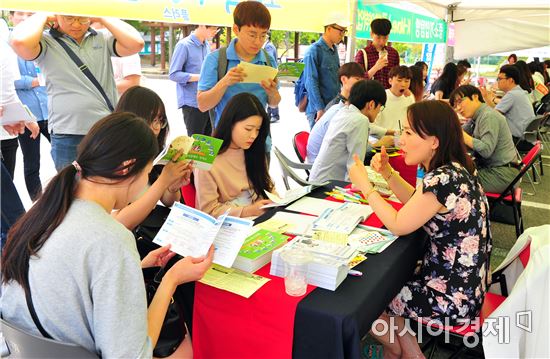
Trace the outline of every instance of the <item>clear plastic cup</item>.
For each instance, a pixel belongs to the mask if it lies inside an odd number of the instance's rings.
[[[280,254],[282,259],[283,259],[285,272],[285,290],[288,295],[293,296],[301,296],[305,294],[307,289],[307,277],[308,265],[312,258],[308,252],[297,249],[289,249]]]

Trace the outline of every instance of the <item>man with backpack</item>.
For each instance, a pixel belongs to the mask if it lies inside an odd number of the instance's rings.
[[[198,109],[197,100],[197,86],[200,76],[201,67],[205,58],[210,52],[210,46],[208,41],[214,37],[218,30],[218,26],[211,26],[199,25],[191,34],[178,42],[175,47],[174,53],[171,60],[169,75],[170,80],[176,82],[176,86],[178,107],[182,109],[183,117],[186,127],[188,135],[198,134],[211,135],[212,131],[211,121],[208,112],[202,112]]]
[[[333,13],[327,19],[324,24],[324,32],[320,39],[310,47],[304,58],[305,68],[299,80],[296,85],[298,87],[304,86],[307,93],[307,107],[305,111],[311,129],[323,114],[326,106],[339,92],[340,86],[337,72],[340,63],[337,46],[342,40],[350,23],[346,17],[339,13]]]
[[[223,48],[207,55],[202,65],[198,87],[197,98],[198,106],[201,111],[215,110],[215,114],[212,120],[212,124],[215,128],[226,105],[233,96],[244,91],[254,94],[264,106],[277,107],[281,99],[278,89],[278,83],[274,80],[264,80],[261,84],[251,83],[242,83],[245,76],[242,69],[237,66],[242,60],[253,64],[277,67],[276,59],[272,58],[263,48],[271,22],[271,17],[269,11],[262,3],[255,1],[246,1],[238,4],[233,13],[234,23],[232,30],[236,35],[227,48]]]

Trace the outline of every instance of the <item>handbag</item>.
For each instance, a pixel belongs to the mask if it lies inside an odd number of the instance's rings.
[[[183,311],[177,300],[173,297],[168,307],[156,345],[153,352],[153,356],[161,358],[171,355],[179,346],[185,338],[186,332]],[[153,267],[143,269],[148,307],[154,297],[160,283],[165,272],[164,268]]]
[[[153,355],[160,358],[169,356],[174,352],[185,338],[186,332],[183,307],[179,304],[179,297],[174,296],[169,304],[157,343],[153,351]],[[140,258],[144,258],[150,251],[160,247],[152,241],[170,213],[170,208],[157,205],[140,225],[134,229],[134,234]],[[165,273],[165,269],[172,267],[170,266],[182,257],[176,254],[168,263],[165,268],[156,267],[143,269],[143,273],[147,298],[147,303],[149,306]]]

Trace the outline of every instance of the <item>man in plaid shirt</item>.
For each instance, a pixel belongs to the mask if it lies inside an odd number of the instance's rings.
[[[386,89],[390,88],[388,73],[392,68],[399,65],[400,61],[398,52],[392,47],[387,45],[388,40],[392,25],[388,19],[382,18],[372,20],[370,25],[371,31],[372,44],[367,46],[363,49],[359,50],[355,56],[355,61],[361,65],[366,69],[365,78],[379,81]],[[365,66],[365,56],[367,59],[367,66]]]

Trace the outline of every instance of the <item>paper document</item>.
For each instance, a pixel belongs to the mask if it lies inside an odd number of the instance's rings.
[[[380,253],[393,243],[398,237],[387,230],[370,226],[358,225],[348,237],[348,241],[351,246],[364,253],[374,253],[372,254]]]
[[[257,275],[251,274],[232,268],[228,268],[214,264],[205,274],[204,277],[199,282],[219,289],[228,291],[241,296],[248,298],[266,283],[270,281],[270,279]]]
[[[35,117],[26,105],[24,105],[20,102],[14,102],[2,105],[3,109],[3,114],[0,118],[0,124],[5,125],[17,123],[22,121],[27,122],[37,122]]]
[[[296,212],[309,214],[317,216],[321,215],[325,209],[334,209],[339,207],[343,204],[340,202],[330,201],[328,200],[309,197],[304,197],[285,208],[288,210]]]
[[[277,221],[288,224],[289,228],[284,232],[287,233],[297,235],[305,235],[311,232],[311,226],[313,222],[317,217],[307,215],[303,215],[287,212],[279,211],[271,218]]]
[[[211,167],[221,147],[223,140],[204,135],[195,134],[191,137],[185,136],[180,136],[175,138],[168,147],[167,147],[154,159],[153,164],[165,164],[172,160],[175,154],[180,150],[184,153],[177,161],[194,161],[194,167],[204,170],[209,170]]]
[[[350,234],[358,224],[367,219],[373,212],[370,206],[345,202],[335,209],[327,209],[313,222],[312,229],[317,230],[331,232],[337,232]]]
[[[250,233],[253,222],[249,220],[223,215],[216,218],[195,209],[176,202],[165,222],[152,242],[163,246],[171,243],[171,250],[183,256],[199,257],[207,254],[208,250],[213,242],[215,249],[214,262],[227,267],[231,267],[245,239]]]
[[[242,83],[260,83],[265,80],[274,80],[279,70],[270,66],[253,64],[247,62],[241,61],[238,66],[243,69],[243,70],[246,75]]]
[[[310,193],[315,186],[309,185],[301,187],[291,189],[286,192],[282,198],[276,194],[268,192],[269,191],[264,191],[269,199],[274,203],[265,205],[260,208],[267,208],[287,205],[288,204]]]

